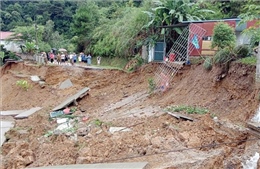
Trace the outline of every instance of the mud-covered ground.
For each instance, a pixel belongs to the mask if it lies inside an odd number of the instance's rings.
[[[130,74],[119,70],[88,70],[73,66],[39,66],[28,63],[13,63],[1,69],[1,88],[0,93],[2,101],[1,110],[20,110],[36,107],[42,107],[42,109],[26,119],[15,120],[15,127],[6,133],[7,140],[3,145],[1,149],[2,162],[1,167],[7,169],[54,165],[119,162],[131,162],[144,161],[148,162],[147,168],[155,169],[168,168],[174,169],[193,168],[242,168],[242,164],[257,152],[260,153],[260,138],[251,133],[245,124],[254,116],[259,104],[259,87],[254,83],[255,67],[243,65],[239,63],[232,63],[224,78],[220,81],[216,80],[220,71],[216,66],[210,71],[206,71],[201,64],[186,66],[178,72],[170,84],[170,88],[166,92],[149,93],[150,87],[148,81],[152,78],[159,65],[158,63],[152,63],[145,65]],[[63,133],[53,132],[58,125],[55,119],[50,118],[50,113],[53,108],[84,87],[89,87],[90,90],[86,96],[77,101],[77,105],[70,105],[70,108],[76,109],[70,122],[74,126]],[[166,113],[165,108],[174,105],[184,105],[203,108],[210,111],[205,114],[189,114],[181,113],[194,119],[194,121],[178,119]],[[41,87],[38,83],[30,81],[30,75],[39,75],[45,82],[45,87]],[[20,79],[29,81],[31,87],[26,91],[15,84]],[[60,84],[67,79],[71,80],[73,86],[66,89],[59,89]],[[110,132],[111,127],[126,127],[129,131]],[[1,116],[2,119],[12,119],[12,117]]]

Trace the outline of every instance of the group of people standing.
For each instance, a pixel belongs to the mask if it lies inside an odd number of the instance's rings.
[[[91,64],[92,57],[90,53],[87,55],[86,55],[82,52],[77,55],[78,54],[74,53],[68,54],[64,52],[60,52],[56,54],[52,51],[48,53],[44,52],[42,52],[41,55],[44,59],[45,64],[49,63],[54,64],[63,65],[67,65],[69,64],[74,65],[75,63],[79,63],[84,62],[88,64],[88,65],[92,65]]]

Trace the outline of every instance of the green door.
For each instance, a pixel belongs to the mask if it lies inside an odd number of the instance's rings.
[[[163,42],[156,42],[154,50],[154,61],[163,61],[165,53],[164,54],[165,43]]]

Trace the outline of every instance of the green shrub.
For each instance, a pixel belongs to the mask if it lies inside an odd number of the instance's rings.
[[[235,53],[237,58],[244,58],[248,56],[250,51],[250,48],[246,45],[240,45],[234,48],[234,53]]]
[[[215,26],[213,31],[213,35],[212,48],[218,47],[216,48],[220,49],[227,48],[231,49],[235,46],[236,38],[233,28],[226,23],[222,22],[221,22],[216,25]]]
[[[212,58],[208,57],[204,60],[203,67],[207,70],[211,70],[212,68]]]
[[[229,49],[225,48],[220,50],[215,54],[214,59],[214,64],[223,64],[229,62],[232,58],[232,53]]]
[[[257,63],[257,58],[253,56],[249,57],[246,57],[238,60],[238,62],[249,65],[256,65]]]

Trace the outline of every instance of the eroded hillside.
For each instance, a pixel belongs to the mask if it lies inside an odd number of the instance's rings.
[[[159,63],[151,63],[143,66],[133,73],[128,73],[117,70],[86,70],[81,68],[69,66],[39,66],[22,63],[16,63],[1,69],[1,91],[2,103],[1,110],[12,110],[27,109],[39,106],[43,108],[28,118],[15,121],[15,127],[6,133],[7,140],[2,147],[2,168],[20,168],[53,165],[113,162],[148,161],[148,168],[242,168],[241,164],[256,152],[260,150],[260,142],[259,138],[251,134],[246,127],[246,122],[253,117],[259,103],[259,90],[254,81],[255,67],[243,65],[238,63],[232,63],[226,77],[220,81],[215,81],[219,71],[216,67],[209,71],[204,70],[202,65],[185,66],[174,78],[169,89],[162,93],[149,94],[149,88],[148,79],[153,77]],[[46,137],[46,133],[54,130],[57,126],[56,121],[51,119],[49,114],[54,106],[84,87],[90,87],[88,95],[79,100],[77,106],[71,104],[71,107],[77,107],[74,120],[75,130],[65,133],[51,134]],[[189,121],[176,118],[164,112],[165,107],[173,105],[187,105],[200,107],[210,110],[207,114],[202,115],[196,114],[188,115],[195,121]],[[32,86],[27,91],[20,88],[15,84],[20,79],[28,80]],[[29,79],[30,75],[39,75],[46,83],[43,88]],[[59,84],[69,78],[74,86],[66,89],[59,89]],[[112,127],[125,127],[131,130],[112,133],[108,130]],[[2,119],[10,119],[11,117],[1,116]],[[87,117],[87,120],[82,120],[82,117]]]

